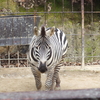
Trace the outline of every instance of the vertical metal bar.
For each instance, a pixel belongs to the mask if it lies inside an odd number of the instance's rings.
[[[92,25],[93,23],[93,0],[91,0],[91,14],[92,20],[91,18],[92,21]]]
[[[14,37],[13,28],[12,29],[11,27],[12,39],[12,43],[14,46]],[[13,17],[12,20],[12,27],[13,27],[13,22],[14,24],[13,19]]]
[[[6,23],[7,25],[6,21],[7,22],[5,18],[3,19],[5,19],[4,23],[5,27],[4,26],[5,36],[5,45],[6,47],[6,42],[7,34]]]
[[[91,25],[93,28],[93,1],[91,0]],[[92,57],[91,62],[95,61],[94,60],[94,56],[93,58],[94,52],[93,53],[94,50],[92,48]],[[93,42],[94,34],[92,37],[92,42]],[[91,29],[91,34],[93,34],[93,31]],[[93,48],[93,43],[92,45]]]
[[[62,27],[63,29],[62,30],[64,31],[64,0],[62,0]]]
[[[36,26],[36,21],[37,11],[37,7],[35,3],[33,9],[34,7],[34,13],[32,14],[34,14],[33,18],[34,22],[34,26]]]
[[[7,9],[9,9],[9,0],[7,0]]]
[[[30,37],[28,36],[28,32],[27,32],[27,44],[28,44],[28,38]],[[29,19],[29,17],[27,15],[26,18],[28,18]],[[28,31],[28,30],[27,30]]]
[[[8,65],[10,69],[10,50],[9,52],[10,48],[9,45],[7,49],[8,55]]]
[[[30,67],[28,61],[28,54],[27,56],[27,66],[25,67]]]
[[[19,11],[19,7],[16,1],[16,10],[17,14],[16,12],[17,16]]]
[[[0,67],[2,67],[1,64],[1,52],[0,55]]]
[[[54,13],[54,26],[56,23],[56,13]],[[56,0],[54,0],[54,6],[56,9]]]
[[[81,29],[82,41],[82,69],[84,66],[84,0],[81,0],[81,11],[82,23]]]
[[[74,9],[73,8],[73,0],[72,0],[71,4],[72,2],[72,13]]]
[[[70,52],[71,57],[74,58],[74,55],[73,57],[74,53],[74,50],[72,48],[74,48],[74,34],[73,36],[74,32],[74,24],[73,19],[72,22],[72,28],[70,36],[71,43],[69,44],[71,44],[71,48]],[[72,15],[72,20],[73,18],[74,14],[73,16],[74,7],[73,2],[72,0],[72,13],[71,13]],[[69,58],[69,61],[73,63],[74,61],[75,63],[75,59],[74,59]],[[73,54],[73,55],[72,56],[72,54]]]
[[[18,67],[17,65],[18,69],[20,64],[19,61],[19,48],[18,46],[17,56],[17,60],[16,58],[18,65],[17,63]]]
[[[47,16],[46,11],[47,13],[46,5],[46,3],[47,5],[46,0],[45,1],[44,6],[45,14],[44,12],[45,16],[44,14],[45,18],[45,22],[44,20],[45,24],[44,22],[45,26],[47,26]]]

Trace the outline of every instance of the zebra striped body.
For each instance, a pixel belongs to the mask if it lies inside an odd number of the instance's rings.
[[[30,43],[28,55],[29,61],[30,62],[32,71],[35,78],[36,84],[37,89],[39,90],[41,87],[41,73],[47,73],[47,77],[45,85],[46,86],[46,90],[52,90],[53,88],[54,83],[56,80],[56,87],[60,87],[60,81],[58,73],[59,71],[59,66],[58,66],[60,61],[61,61],[62,56],[66,53],[67,49],[67,42],[65,34],[60,30],[57,27],[55,30],[55,27],[45,29],[45,27],[43,26],[40,31],[35,27],[34,30],[34,35]]]

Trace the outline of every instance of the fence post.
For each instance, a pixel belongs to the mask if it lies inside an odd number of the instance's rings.
[[[82,23],[81,29],[82,41],[82,69],[84,66],[84,0],[81,0],[81,11]]]

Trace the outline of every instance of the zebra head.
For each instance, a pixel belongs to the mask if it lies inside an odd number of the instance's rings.
[[[36,35],[37,39],[35,44],[37,45],[35,46],[34,47],[35,51],[34,55],[35,53],[34,57],[35,56],[34,58],[36,58],[38,63],[38,67],[37,65],[39,71],[42,73],[46,72],[48,70],[48,66],[51,61],[52,53],[52,48],[50,44],[50,39],[49,41],[50,35],[51,37],[54,33],[55,29],[55,27],[53,27],[48,30],[45,30],[47,29],[43,26],[42,25],[41,30],[38,30],[37,27],[34,27],[34,35]]]

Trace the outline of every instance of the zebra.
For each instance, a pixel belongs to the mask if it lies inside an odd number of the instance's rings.
[[[32,72],[34,76],[37,90],[40,90],[42,86],[41,79],[41,73],[46,73],[47,77],[46,75],[45,90],[60,90],[60,83],[59,72],[60,66],[59,64],[61,60],[63,55],[67,52],[68,42],[66,38],[66,35],[59,29],[54,26],[50,28],[46,28],[45,26],[42,26],[39,30],[35,25],[34,30],[34,34],[31,41],[29,45],[28,58],[31,68]],[[56,85],[54,84],[56,83]],[[55,85],[55,88],[54,86]]]

